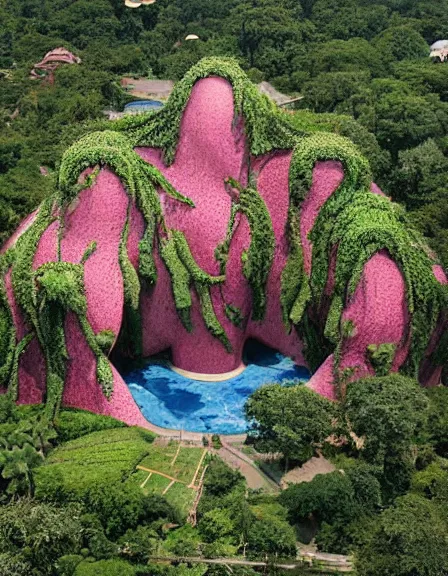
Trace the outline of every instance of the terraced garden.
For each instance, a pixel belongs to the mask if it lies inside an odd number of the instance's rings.
[[[149,453],[137,466],[134,474],[129,478],[130,482],[138,483],[145,493],[155,493],[163,495],[169,502],[177,507],[186,516],[194,502],[201,478],[208,461],[208,454],[206,449],[182,446],[177,442],[171,441],[166,445],[152,445]]]
[[[129,482],[138,485],[146,494],[153,493],[162,495],[186,517],[193,505],[204,469],[208,461],[208,451],[202,448],[181,446],[178,442],[154,443],[156,436],[152,433],[139,428],[126,427],[97,431],[64,443],[49,454],[44,465],[36,470],[36,490],[38,494],[46,492],[49,486],[58,485],[64,492],[72,494],[75,499],[81,498],[90,487],[97,484],[110,485]]]
[[[37,489],[57,477],[66,490],[75,494],[81,496],[87,488],[97,483],[105,484],[125,481],[132,473],[136,466],[149,454],[155,435],[142,429],[136,428],[118,428],[95,432],[64,444],[53,451],[48,457],[45,465],[39,468],[36,473],[36,483]]]

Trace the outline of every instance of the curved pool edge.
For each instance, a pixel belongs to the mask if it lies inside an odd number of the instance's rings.
[[[194,373],[177,368],[166,358],[156,358],[135,366],[130,365],[120,373],[145,424],[146,428],[163,437],[179,439],[182,431],[182,439],[200,442],[204,436],[211,437],[214,433],[228,439],[235,438],[239,441],[246,438],[249,427],[243,408],[249,396],[266,383],[275,383],[290,385],[304,385],[309,381],[310,373],[306,367],[298,365],[291,359],[271,349],[262,348],[258,346],[248,350],[245,360],[236,370],[223,374],[210,374]]]
[[[147,424],[146,429],[161,437],[194,443],[203,445],[203,437],[210,438],[214,434],[211,432],[194,432],[164,428],[153,424],[144,417],[140,407],[136,404]],[[225,437],[226,442],[244,442],[247,437],[247,433],[237,434],[228,434],[220,433],[216,435]]]
[[[224,373],[213,374],[199,373],[188,371],[177,367],[170,363],[166,363],[168,367],[177,374],[194,381],[215,383],[224,382],[240,375],[246,370],[246,366],[243,362],[239,367],[232,371]]]

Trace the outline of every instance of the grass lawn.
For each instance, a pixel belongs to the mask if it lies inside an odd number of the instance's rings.
[[[82,497],[86,490],[95,485],[113,485],[117,483],[128,482],[138,485],[147,494],[153,493],[162,495],[186,517],[195,499],[196,491],[188,487],[193,479],[204,452],[204,448],[179,446],[178,442],[172,441],[165,445],[153,444],[156,435],[139,428],[127,427],[99,430],[66,442],[55,449],[49,454],[44,465],[36,469],[36,493],[43,495],[50,490],[59,488],[71,494],[76,498]],[[171,480],[155,473],[148,479],[149,472],[137,469],[137,465],[163,473],[180,481],[170,486]],[[196,478],[198,484],[203,469],[208,460],[207,456],[202,462]],[[90,423],[83,414],[83,430],[88,430]],[[110,425],[109,421],[101,424]]]
[[[177,479],[184,483],[189,484],[192,480],[203,453],[204,448],[195,448],[181,447],[178,455],[174,464],[172,462],[178,450],[178,443],[173,442],[168,446],[152,446],[149,455],[144,458],[140,464],[142,466],[160,472]]]
[[[36,481],[37,491],[47,483],[57,481],[63,485],[64,489],[77,495],[81,496],[87,488],[95,484],[105,484],[125,481],[135,470],[135,468],[150,451],[155,435],[138,428],[118,428],[116,429],[99,431],[68,442],[57,448],[48,456],[45,465],[36,470]]]
[[[195,448],[181,447],[173,465],[172,463],[180,445],[176,442],[170,442],[168,446],[153,445],[148,455],[141,461],[139,465],[162,473],[182,481],[174,483],[164,495],[168,502],[180,510],[183,515],[187,515],[195,499],[196,491],[188,487],[193,479],[204,452],[204,448]],[[142,488],[145,493],[154,493],[162,495],[171,482],[168,478],[153,473]],[[129,478],[129,482],[138,483],[141,487],[150,473],[142,470],[136,470],[134,474]],[[207,457],[205,457],[199,469],[196,479],[196,484],[198,483],[203,469],[207,461]]]

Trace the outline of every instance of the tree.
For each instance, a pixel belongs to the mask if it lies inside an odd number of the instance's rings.
[[[396,500],[395,505],[382,513],[368,542],[359,549],[356,555],[356,571],[361,576],[382,576],[386,573],[390,576],[432,576],[438,574],[445,574],[448,570],[448,539],[446,522],[440,517],[436,505],[420,496],[409,494]]]
[[[198,527],[205,541],[206,542],[211,543],[221,538],[225,538],[231,536],[234,532],[234,526],[228,510],[216,508],[205,513],[199,522]]]
[[[397,158],[399,151],[405,149],[417,146],[430,138],[442,135],[444,131],[445,116],[446,112],[445,107],[441,107],[434,99],[394,91],[380,96],[374,107],[375,113],[377,118],[376,122],[375,133],[380,144],[391,152]]]
[[[398,26],[389,28],[384,31],[374,38],[372,43],[380,53],[384,61],[389,62],[407,60],[412,60],[429,56],[429,48],[427,43],[423,37],[415,30],[409,26]]]
[[[322,72],[355,72],[359,73],[363,71],[369,72],[375,76],[379,76],[383,72],[384,66],[382,62],[381,55],[366,39],[356,37],[346,40],[332,40],[318,44],[314,48],[308,55],[308,67],[314,74]]]
[[[399,152],[398,159],[398,165],[394,173],[393,181],[394,199],[404,202],[408,209],[414,209],[430,203],[443,197],[446,201],[446,190],[448,182],[448,161],[434,140],[430,139],[417,147],[412,149]]]
[[[34,469],[42,463],[42,455],[38,453],[34,447],[27,443],[21,448],[15,447],[11,450],[3,450],[0,454],[0,464],[2,468],[2,477],[9,481],[7,492],[13,496],[20,495],[27,493],[29,497],[33,497],[35,492]]]
[[[33,570],[27,574],[53,575],[53,567],[58,558],[65,554],[75,553],[80,550],[81,540],[81,527],[79,521],[79,509],[75,507],[60,508],[49,504],[36,503],[28,499],[24,499],[0,507],[0,554],[7,554],[10,558],[15,556],[19,563],[29,563]]]
[[[250,425],[249,435],[253,436],[257,448],[264,452],[283,452],[288,466],[288,460],[292,459],[304,462],[313,456],[317,447],[331,434],[334,414],[334,407],[330,402],[307,388],[302,386],[284,387],[278,384],[264,386],[251,395],[245,406],[245,413]]]
[[[163,497],[156,495],[145,495],[137,485],[126,484],[113,486],[100,484],[91,488],[86,495],[85,500],[86,505],[90,512],[97,515],[109,539],[116,540],[130,529],[134,529],[140,525],[146,525],[161,518],[176,522],[180,520],[177,513]]]
[[[338,71],[322,73],[312,79],[304,85],[302,92],[305,98],[306,104],[311,106],[317,112],[334,112],[340,104],[344,104],[354,95],[358,93],[363,86],[366,87],[370,81],[370,74],[367,72]]]
[[[429,405],[427,425],[427,431],[429,435],[429,439],[436,449],[437,454],[445,458],[448,456],[448,389],[444,387],[430,388],[425,391],[429,401]]]
[[[255,520],[251,525],[248,532],[248,551],[250,555],[276,555],[290,557],[295,557],[297,553],[296,544],[296,535],[293,527],[284,520],[271,515],[266,518]]]
[[[349,478],[344,474],[338,471],[328,474],[319,474],[312,481],[291,485],[281,493],[279,499],[280,503],[288,509],[290,520],[295,523],[302,519],[308,518],[311,513],[321,522],[333,523],[336,519],[348,520],[352,519],[357,511],[354,488]]]
[[[353,37],[361,37],[369,40],[377,34],[387,27],[389,19],[389,10],[384,6],[372,5],[370,2],[366,7],[355,0],[318,0],[314,2],[311,17],[312,21],[316,26],[320,36],[325,39],[329,38],[346,40]]]
[[[234,471],[219,458],[215,458],[210,462],[204,482],[204,487],[208,495],[224,496],[230,492],[234,487],[243,482],[244,478],[238,471]]]
[[[120,538],[119,543],[121,547],[121,554],[127,557],[132,561],[142,563],[148,562],[150,556],[156,552],[160,540],[158,535],[151,526],[139,526],[134,530],[129,530]],[[187,554],[179,554],[182,555],[189,555]]]
[[[414,436],[425,424],[428,403],[424,393],[416,381],[397,374],[391,374],[385,377],[361,379],[348,384],[345,405],[345,413],[355,434],[359,437],[364,439],[363,455],[369,462],[383,462],[386,456],[405,454],[410,450]]]

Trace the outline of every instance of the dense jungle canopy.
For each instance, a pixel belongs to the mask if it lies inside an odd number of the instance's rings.
[[[429,58],[429,44],[448,35],[448,0],[377,0],[220,0],[162,0],[130,11],[121,0],[0,0],[0,240],[4,240],[19,222],[49,192],[62,149],[80,133],[82,123],[103,117],[102,110],[111,107],[121,109],[129,97],[118,85],[122,74],[179,79],[193,64],[206,55],[235,56],[254,82],[268,80],[285,93],[304,95],[299,107],[320,113],[338,113],[345,127],[339,131],[355,140],[371,162],[376,180],[393,199],[406,205],[414,221],[448,265],[448,205],[446,201],[448,173],[448,77],[446,64],[433,64]],[[29,72],[48,50],[62,45],[82,58],[82,65],[58,68],[53,87],[29,79]],[[198,34],[200,41],[183,41],[187,34]],[[40,165],[49,169],[50,177],[40,174]]]

